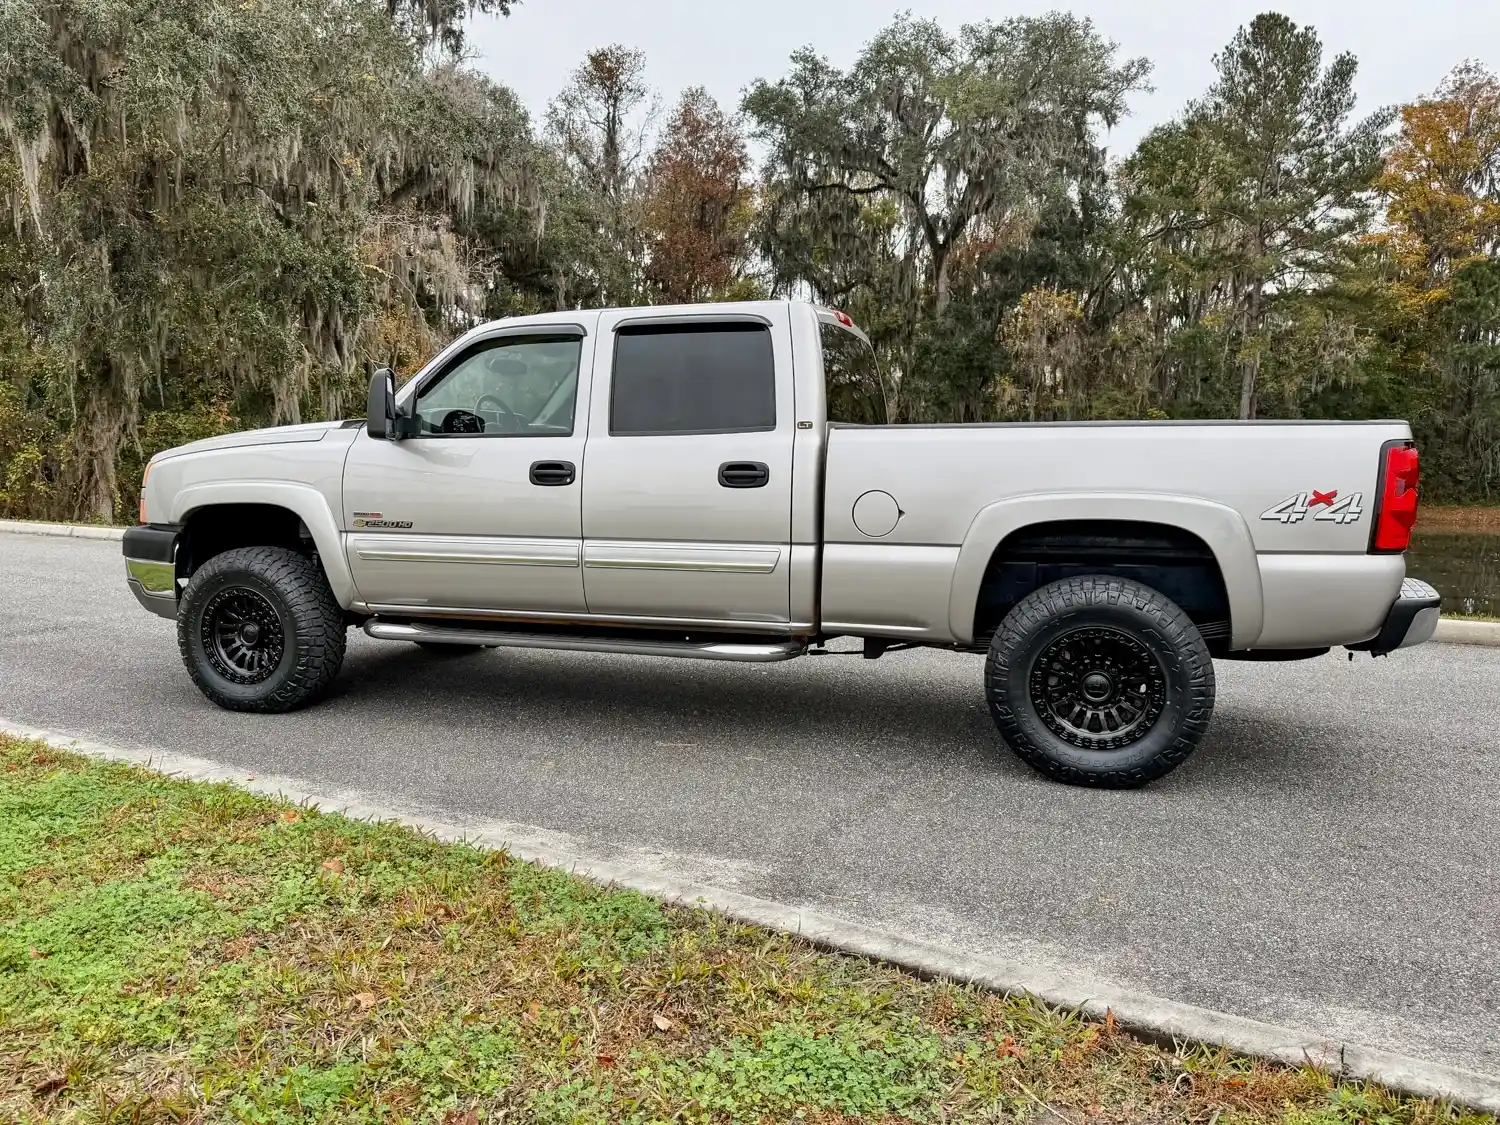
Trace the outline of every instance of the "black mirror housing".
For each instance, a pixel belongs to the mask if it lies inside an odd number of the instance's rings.
[[[394,423],[396,419],[394,375],[389,368],[380,368],[371,374],[369,385],[367,413],[367,431],[371,437],[385,439],[395,436]]]

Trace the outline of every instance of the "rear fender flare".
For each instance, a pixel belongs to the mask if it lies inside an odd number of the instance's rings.
[[[341,608],[348,609],[357,599],[356,587],[343,548],[340,530],[327,501],[320,491],[310,486],[276,481],[209,482],[184,488],[173,498],[170,508],[170,523],[183,524],[194,511],[210,506],[234,504],[261,504],[278,506],[296,514],[307,528],[317,548],[319,559],[333,593]]]
[[[1260,572],[1253,540],[1243,518],[1233,508],[1211,501],[1195,498],[1145,493],[1091,493],[1038,494],[1004,500],[980,509],[968,529],[960,549],[950,592],[950,629],[958,643],[972,644],[975,614],[983,577],[996,548],[1011,534],[1031,525],[1068,520],[1124,520],[1168,525],[1195,534],[1210,547],[1222,573],[1230,606],[1233,649],[1251,646],[1263,629],[1264,607]]]

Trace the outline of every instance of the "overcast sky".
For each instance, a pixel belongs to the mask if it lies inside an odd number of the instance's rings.
[[[737,110],[741,92],[755,77],[780,78],[794,49],[807,43],[842,67],[852,62],[865,42],[898,12],[908,8],[954,29],[963,23],[1065,8],[1088,18],[1128,56],[1143,55],[1153,61],[1153,93],[1136,95],[1130,116],[1108,141],[1111,151],[1122,156],[1149,128],[1170,118],[1212,81],[1211,55],[1258,12],[1275,9],[1319,30],[1327,59],[1347,49],[1360,61],[1357,83],[1361,110],[1402,102],[1432,90],[1456,63],[1471,57],[1500,70],[1500,4],[1492,0],[1263,0],[1078,0],[1068,3],[984,2],[980,0],[926,0],[922,3],[871,0],[524,0],[507,19],[479,19],[470,31],[477,65],[515,90],[537,117],[589,49],[617,42],[646,52],[649,80],[668,106],[685,86],[702,85],[728,110]]]

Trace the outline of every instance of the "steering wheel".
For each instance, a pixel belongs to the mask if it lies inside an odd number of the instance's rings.
[[[511,432],[519,432],[524,426],[524,420],[511,409],[503,400],[493,393],[485,393],[476,404],[476,411],[485,409],[486,402],[494,404],[495,412],[501,414],[503,419],[502,426]]]

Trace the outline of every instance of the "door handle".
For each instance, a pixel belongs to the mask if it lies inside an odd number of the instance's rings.
[[[569,486],[576,480],[576,467],[572,462],[562,461],[539,461],[531,464],[529,477],[532,484],[539,486]]]
[[[764,487],[769,481],[770,475],[769,467],[763,462],[725,462],[719,467],[718,478],[720,485],[727,488],[753,488]]]

